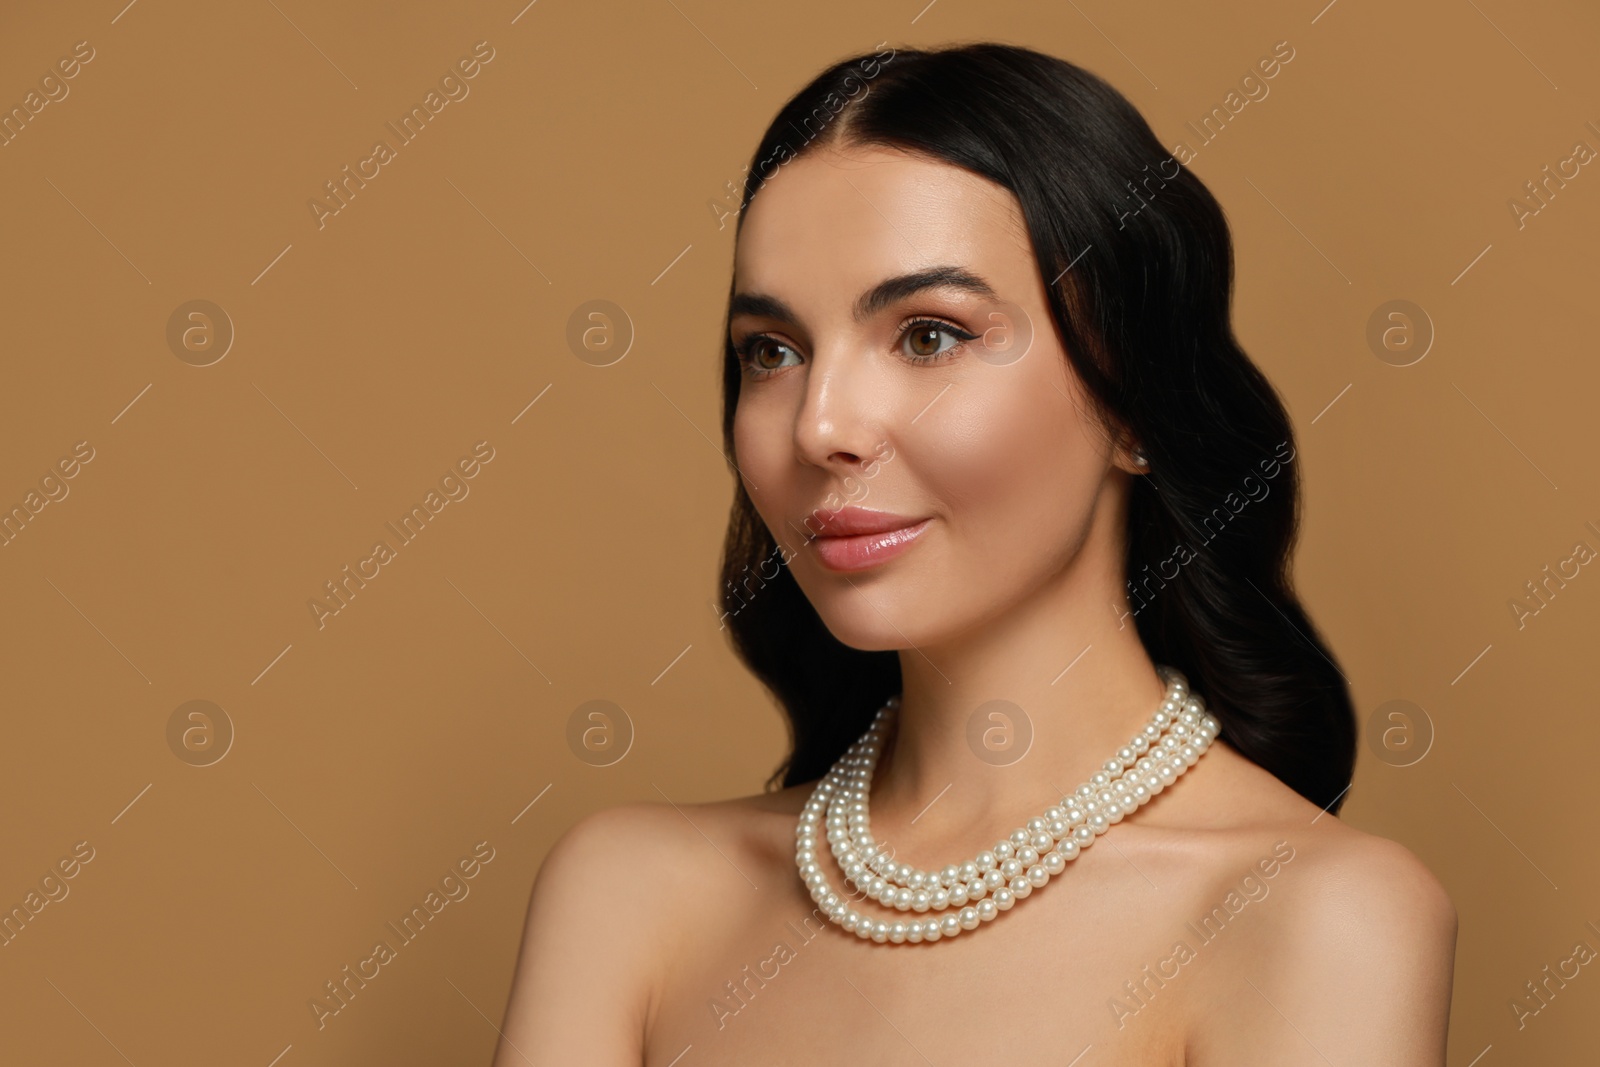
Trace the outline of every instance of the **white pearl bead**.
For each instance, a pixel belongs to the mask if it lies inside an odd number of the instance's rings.
[[[795,846],[797,872],[821,911],[847,931],[879,943],[945,939],[989,920],[1044,884],[1104,832],[1185,773],[1220,732],[1220,723],[1188,689],[1178,671],[1161,667],[1168,694],[1141,732],[1079,787],[974,860],[933,871],[895,861],[893,848],[880,845],[871,834],[868,801],[877,761],[894,727],[895,700],[876,709],[869,730],[848,749],[816,786],[797,820]],[[833,891],[819,861],[819,838],[824,836],[836,864],[855,891],[848,901]],[[887,922],[870,918],[849,905],[867,898],[899,911],[934,912],[921,919]]]

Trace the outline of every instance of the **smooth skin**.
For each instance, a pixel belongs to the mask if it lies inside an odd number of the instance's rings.
[[[1444,1065],[1457,919],[1444,888],[1414,853],[1325,813],[1233,749],[1223,735],[1177,783],[1119,823],[1042,889],[953,943],[876,945],[841,930],[818,913],[794,867],[795,820],[815,783],[713,804],[628,804],[587,815],[557,842],[537,875],[495,1067],[980,1062],[1209,1067]],[[888,149],[828,147],[787,163],[750,203],[736,250],[736,293],[768,298],[729,326],[749,359],[735,418],[736,461],[758,513],[785,547],[794,576],[832,633],[854,648],[898,650],[904,684],[899,729],[880,761],[872,793],[872,832],[904,861],[934,869],[972,857],[1085,780],[1148,721],[1165,689],[1133,626],[1120,574],[1134,443],[1096,421],[1053,327],[1016,198],[961,168]],[[862,572],[832,572],[816,556],[806,520],[830,498],[932,521],[907,552]],[[1034,734],[1024,757],[1004,767],[976,758],[967,736],[975,708],[996,699],[1022,707]],[[989,295],[947,285],[909,292],[858,317],[860,299],[885,279],[954,266],[988,283]],[[850,890],[825,848],[820,857],[836,890]]]

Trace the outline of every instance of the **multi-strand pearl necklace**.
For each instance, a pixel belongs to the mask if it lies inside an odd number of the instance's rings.
[[[1077,790],[971,860],[933,872],[898,863],[871,836],[867,801],[877,761],[899,708],[899,696],[892,697],[877,712],[870,728],[846,751],[818,783],[799,818],[796,837],[797,868],[812,897],[830,920],[863,939],[879,943],[939,941],[990,921],[1057,875],[1101,834],[1170,785],[1201,757],[1219,733],[1220,724],[1176,668],[1156,667],[1169,689],[1150,722]],[[864,895],[901,912],[946,911],[942,917],[885,921],[862,913],[832,888],[817,858],[817,825],[824,820],[833,857],[851,885]]]

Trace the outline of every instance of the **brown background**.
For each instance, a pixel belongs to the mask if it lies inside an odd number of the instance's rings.
[[[0,554],[5,702],[0,905],[15,907],[79,840],[94,857],[0,954],[8,1062],[316,1064],[487,1063],[510,981],[529,886],[548,847],[583,812],[633,799],[693,802],[755,792],[783,751],[781,718],[726,648],[710,601],[731,483],[716,445],[718,338],[734,233],[716,215],[775,108],[826,63],[858,51],[988,38],[1030,45],[1088,66],[1124,90],[1171,145],[1283,39],[1296,55],[1191,163],[1228,209],[1238,247],[1237,331],[1294,413],[1307,490],[1298,583],[1346,670],[1364,720],[1395,698],[1420,705],[1435,734],[1420,762],[1364,744],[1345,819],[1412,847],[1446,883],[1462,915],[1450,1063],[1577,1063],[1593,1052],[1600,980],[1589,966],[1519,1032],[1509,1003],[1580,940],[1600,949],[1600,875],[1589,755],[1600,738],[1591,665],[1600,614],[1600,576],[1587,566],[1519,630],[1509,602],[1582,541],[1600,550],[1592,306],[1600,179],[1589,165],[1520,229],[1507,203],[1581,141],[1600,149],[1596,14],[1577,3],[1116,5],[999,3],[746,5],[695,0],[584,4],[173,3],[114,0],[0,15],[0,105],[13,106],[82,39],[96,55],[0,154],[4,258],[0,505],[17,505],[79,440],[95,455]],[[470,889],[319,1032],[308,1003],[481,840],[496,851]],[[320,630],[306,605],[481,440],[496,452],[456,500]],[[306,205],[481,40],[495,51],[468,87],[320,230]],[[594,698],[616,701],[635,730],[627,756],[607,768],[584,763],[567,741],[572,712]],[[1420,363],[1394,367],[1366,343],[1369,316],[1395,298],[1423,307],[1437,335]],[[598,368],[568,348],[568,317],[593,298],[623,307],[636,335],[624,359]],[[220,305],[237,334],[224,359],[198,368],[168,347],[168,319],[194,298]],[[236,735],[221,761],[193,767],[167,741],[174,709],[197,698],[224,708]]]

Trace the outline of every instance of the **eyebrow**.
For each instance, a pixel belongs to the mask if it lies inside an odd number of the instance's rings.
[[[941,265],[888,278],[862,293],[855,303],[852,316],[859,323],[898,301],[927,290],[937,288],[955,289],[991,299],[997,298],[996,290],[980,276],[960,266]],[[739,315],[764,317],[796,324],[800,319],[783,300],[767,294],[746,292],[734,295],[730,303],[730,319]]]

